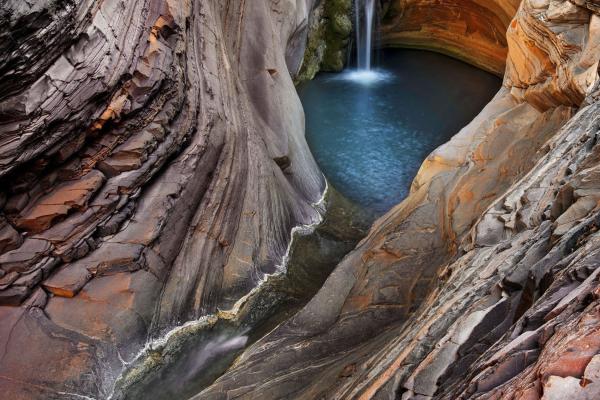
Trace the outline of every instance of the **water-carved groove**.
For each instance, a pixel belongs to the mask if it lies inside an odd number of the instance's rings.
[[[9,1],[0,6],[3,61],[0,70],[0,216],[0,388],[8,398],[139,398],[150,393],[172,399],[170,384],[191,383],[174,395],[201,399],[256,398],[558,398],[566,393],[583,398],[599,394],[597,252],[598,162],[600,10],[593,0],[396,0],[366,1],[334,0],[283,2],[137,0],[133,1],[43,1],[38,3]],[[381,216],[367,233],[368,218],[330,187],[325,214],[319,200],[327,185],[305,141],[303,111],[293,85],[318,73],[343,69],[350,42],[363,6],[382,17],[373,37],[379,46],[426,48],[458,58],[504,77],[502,87],[480,114],[424,160],[406,199]],[[181,355],[188,347],[199,351],[192,365]],[[209,369],[206,360],[220,360]]]

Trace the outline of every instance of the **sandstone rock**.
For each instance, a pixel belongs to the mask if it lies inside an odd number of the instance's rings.
[[[533,105],[541,109],[545,109],[561,104],[580,104],[596,83],[597,79],[598,62],[600,55],[596,50],[598,46],[597,16],[587,10],[574,5],[567,1],[550,2],[544,9],[531,10],[532,6],[529,0],[524,0],[507,33],[509,52],[505,80],[507,84],[519,88],[515,93],[519,99],[525,99]],[[549,46],[547,51],[539,51],[540,46]]]
[[[7,252],[0,256],[0,268],[7,272],[15,271],[22,272],[27,272],[39,261],[45,257],[51,250],[52,246],[48,241],[34,238],[27,238],[19,248]]]
[[[18,248],[22,244],[23,240],[17,231],[8,223],[4,220],[0,220],[0,254]]]
[[[508,66],[503,89],[472,123],[427,158],[414,181],[410,197],[377,222],[366,239],[331,274],[319,293],[298,313],[245,350],[229,370],[194,399],[238,397],[379,399],[384,398],[496,399],[539,398],[549,376],[563,375],[567,384],[554,386],[561,390],[580,380],[596,351],[597,301],[591,299],[597,284],[594,271],[598,268],[598,215],[594,198],[597,182],[590,170],[598,163],[596,141],[600,103],[589,97],[597,80],[597,68],[583,71],[576,66],[595,44],[595,38],[585,33],[596,15],[560,2],[525,0],[514,17],[481,29],[452,30],[445,3],[432,11],[416,2],[396,1],[398,13],[383,26],[387,43],[422,45],[423,40],[437,39],[425,46],[457,54],[448,42],[472,49],[485,43],[475,34],[508,25]],[[494,71],[492,59],[483,52],[471,51],[470,61]],[[499,18],[498,3],[485,2],[490,18]],[[440,22],[433,27],[422,27],[434,14]],[[590,386],[585,396],[600,396],[596,386]],[[346,377],[344,367],[354,363],[356,372]],[[380,296],[382,290],[391,287],[400,294]],[[551,234],[554,223],[561,228],[561,236]],[[496,50],[501,47],[502,41],[491,40]],[[580,80],[581,73],[593,79]]]
[[[0,290],[3,290],[7,288],[14,282],[19,278],[19,273],[14,271],[13,271],[3,275],[0,279]]]
[[[45,289],[58,296],[69,297],[74,297],[85,285],[92,278],[92,274],[88,270],[83,264],[74,264],[72,265],[66,265],[60,269],[49,278],[44,281],[42,285]]]
[[[12,284],[15,286],[24,286],[31,289],[37,285],[42,279],[43,274],[41,268],[27,274],[22,275]]]
[[[20,216],[16,219],[15,223],[18,228],[28,231],[32,233],[37,233],[48,229],[55,221],[68,215],[71,210],[84,208],[90,198],[102,185],[104,181],[104,176],[98,171],[93,170],[78,180],[70,182],[66,182],[58,186],[50,193],[44,196],[20,212]]]
[[[3,210],[12,226],[0,225],[0,269],[6,282],[4,300],[24,307],[0,307],[1,347],[8,349],[0,362],[0,390],[10,398],[47,398],[59,393],[105,399],[123,367],[121,357],[133,358],[148,339],[188,319],[196,319],[229,307],[251,291],[265,272],[273,272],[287,250],[292,226],[314,223],[321,217],[314,206],[326,186],[303,137],[304,115],[293,84],[303,56],[310,12],[316,7],[315,1],[246,3],[242,2],[175,2],[171,0],[46,2],[29,5],[16,1],[1,3],[0,56],[0,186],[8,198]],[[272,160],[288,156],[285,172]],[[342,17],[335,29],[349,29]],[[26,350],[24,337],[35,343]],[[35,390],[22,382],[37,382]],[[46,300],[44,289],[54,295]]]
[[[303,114],[292,83],[300,69],[310,29],[305,76],[313,75],[324,60],[337,69],[348,32],[349,2],[280,2],[138,0],[105,2],[5,1],[0,7],[5,23],[0,25],[0,61],[0,184],[9,196],[3,210],[15,227],[0,231],[0,271],[0,388],[6,398],[32,399],[63,397],[108,398],[117,377],[149,340],[179,324],[235,308],[265,274],[274,271],[287,250],[292,226],[316,222],[320,216],[312,204],[318,200],[325,184],[303,140]],[[506,67],[504,87],[476,119],[424,161],[408,198],[376,223],[368,236],[339,265],[308,304],[246,349],[232,367],[195,398],[421,398],[534,398],[570,395],[594,399],[597,395],[598,309],[598,178],[598,8],[593,1],[517,0],[421,1],[394,0],[382,28],[383,44],[419,46],[450,54],[501,75]],[[324,29],[336,34],[335,47],[323,42]]]
[[[18,306],[26,299],[30,292],[30,288],[23,286],[12,286],[7,289],[0,291],[0,306],[6,305],[11,306]]]
[[[419,0],[392,0],[387,18],[383,19],[382,34],[382,44],[390,46],[425,48],[447,54],[466,61],[500,76],[504,74],[507,51],[506,29],[520,4],[520,0],[492,0],[488,1],[468,0],[446,0],[434,2]]]

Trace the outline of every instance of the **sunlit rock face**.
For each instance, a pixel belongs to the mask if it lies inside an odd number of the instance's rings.
[[[600,93],[598,81],[598,5],[589,1],[540,1],[523,0],[512,22],[506,21],[507,70],[503,88],[472,122],[427,158],[413,183],[411,196],[377,221],[366,239],[338,265],[317,295],[299,313],[245,351],[232,368],[195,399],[260,398],[415,399],[588,399],[600,397],[598,351],[600,297],[598,283],[598,231],[600,180],[597,176]],[[441,30],[453,26],[452,13],[440,14],[438,1],[422,14],[439,15],[429,22]],[[432,35],[428,48],[446,48],[448,40]],[[472,63],[494,65],[488,59],[477,60],[476,46],[470,47]],[[463,28],[461,36],[467,46],[471,42],[463,37],[474,30]],[[386,26],[384,36],[393,37],[393,26]],[[502,3],[487,2],[487,11]]]
[[[463,60],[495,74],[502,76],[504,72],[507,52],[506,30],[520,3],[520,0],[391,0],[386,16],[382,21],[381,36],[381,44],[385,46],[401,46],[422,48],[440,52]]]
[[[0,75],[0,398],[18,399],[107,398],[119,373],[150,338],[179,323],[228,309],[254,286],[262,273],[273,271],[285,252],[292,226],[317,220],[313,204],[325,185],[303,140],[303,116],[292,82],[303,65],[312,1],[155,0],[14,2],[1,4]],[[504,86],[479,116],[425,160],[408,198],[376,222],[369,235],[340,263],[314,298],[299,312],[249,347],[226,373],[195,398],[200,399],[430,399],[551,399],[600,397],[598,251],[600,185],[598,140],[600,107],[598,78],[599,6],[595,0],[431,1],[393,1],[382,28],[382,43],[435,49],[505,76]]]
[[[150,336],[158,335],[176,324],[227,309],[256,285],[262,274],[274,271],[285,253],[293,226],[315,222],[319,215],[311,205],[321,197],[325,184],[305,143],[303,133],[303,112],[291,80],[301,67],[312,1],[176,1],[172,0],[58,1],[25,2],[4,0],[0,6],[0,296],[0,397],[8,399],[93,397],[106,398],[124,363],[131,360]]]
[[[598,60],[600,52],[600,17],[590,11],[599,9],[590,5],[590,9],[576,5],[577,1],[524,1],[515,18],[511,23],[507,33],[509,52],[505,81],[515,98],[530,103],[540,110],[544,110],[560,105],[580,104],[598,81]]]

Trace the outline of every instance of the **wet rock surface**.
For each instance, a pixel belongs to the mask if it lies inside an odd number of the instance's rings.
[[[13,399],[108,398],[117,377],[149,340],[182,323],[229,308],[258,284],[264,274],[273,272],[285,255],[294,225],[318,222],[320,215],[313,205],[321,196],[326,185],[304,141],[302,108],[292,84],[302,62],[312,1],[271,2],[142,0],[136,1],[48,1],[34,2],[10,1],[0,4],[0,88],[0,331],[0,397]],[[285,167],[276,160],[287,159]]]
[[[275,301],[251,296],[243,308],[236,307],[267,273],[275,273],[287,252],[292,226],[319,221],[318,201],[325,185],[304,141],[302,110],[292,82],[302,67],[313,1],[282,2],[137,0],[133,1],[47,1],[36,2],[8,1],[0,6],[0,136],[0,390],[9,399],[108,398],[124,368],[136,359],[149,340],[186,321],[236,319],[270,328],[255,332],[250,344],[215,382],[204,381],[195,399],[241,398],[446,399],[590,399],[599,397],[600,312],[598,270],[600,93],[598,78],[600,8],[594,0],[476,0],[465,2],[394,1],[383,29],[383,43],[426,47],[459,57],[504,76],[504,86],[478,117],[427,158],[413,183],[410,196],[375,223],[368,235],[326,276],[291,268],[287,276],[295,285],[272,286]],[[296,287],[315,295],[292,316],[284,314],[268,323],[263,312]],[[157,353],[150,352],[148,362],[124,377],[140,383],[138,371],[153,373]]]
[[[217,315],[188,323],[171,331],[166,338],[151,342],[118,379],[112,399],[142,399],[150,392],[155,400],[168,400],[191,397],[209,385],[227,370],[246,346],[258,340],[305,305],[319,289],[331,271],[340,261],[366,234],[374,218],[371,214],[351,203],[330,186],[323,204],[327,208],[319,225],[295,230],[288,257],[278,273],[271,275],[231,310],[220,310]]]

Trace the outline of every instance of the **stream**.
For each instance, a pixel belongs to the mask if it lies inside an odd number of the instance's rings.
[[[262,284],[244,299],[234,313],[210,316],[174,329],[168,336],[150,343],[117,381],[112,399],[142,399],[151,393],[154,400],[185,400],[200,392],[226,371],[245,347],[255,342],[292,315],[316,293],[338,263],[366,234],[373,221],[408,195],[410,183],[425,157],[469,122],[495,94],[501,83],[498,78],[461,62],[442,55],[422,51],[393,49],[383,51],[379,68],[335,74],[324,73],[297,88],[305,109],[307,141],[330,186],[324,199],[323,221],[318,226],[301,228],[294,233],[287,260],[285,273],[266,276]]]

